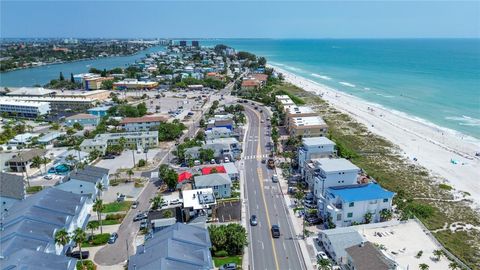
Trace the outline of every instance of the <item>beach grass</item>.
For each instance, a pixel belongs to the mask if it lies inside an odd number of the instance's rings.
[[[349,159],[377,181],[385,188],[396,193],[394,200],[395,205],[405,214],[414,215],[421,220],[429,230],[438,230],[434,234],[444,247],[473,269],[480,269],[480,234],[474,230],[468,231],[454,232],[446,228],[455,221],[480,226],[480,218],[477,212],[471,208],[468,201],[449,201],[454,199],[449,189],[439,184],[439,180],[434,177],[423,167],[413,164],[404,157],[398,147],[381,137],[372,133],[362,124],[357,122],[348,115],[337,110],[316,95],[285,82],[273,86],[274,91],[281,91],[291,96],[296,96],[302,99],[306,105],[310,106],[319,112],[329,126],[329,138],[337,144],[339,155]]]

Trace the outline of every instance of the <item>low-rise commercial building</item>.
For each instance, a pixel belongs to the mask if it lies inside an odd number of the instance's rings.
[[[129,148],[134,147],[143,149],[156,147],[158,144],[158,132],[154,131],[146,131],[142,132],[130,132],[112,133],[108,133],[100,134],[96,135],[94,139],[85,139],[80,145],[81,150],[87,152],[91,152],[97,150],[104,154],[108,145],[119,144],[121,139],[125,144],[125,146]]]
[[[19,175],[11,174],[0,172],[0,203],[1,207],[0,216],[4,216],[15,203],[25,199],[26,192],[25,185],[24,177]]]
[[[148,131],[155,127],[158,127],[162,122],[166,122],[166,119],[164,117],[154,116],[146,116],[146,117],[124,118],[120,123],[123,129],[130,132],[141,131]]]
[[[95,90],[102,89],[102,86],[103,82],[115,79],[112,77],[91,77],[89,78],[85,78],[83,81],[83,86],[85,90]]]
[[[320,136],[326,136],[328,129],[328,127],[324,120],[319,116],[310,116],[306,117],[297,117],[291,118],[288,126],[289,128],[289,132],[291,136],[313,137]]]
[[[329,220],[337,227],[342,227],[349,226],[353,224],[368,223],[375,223],[381,221],[382,211],[391,211],[394,193],[384,189],[379,185],[375,183],[362,184],[342,186],[330,187],[326,189],[325,196],[321,195],[318,204],[319,212],[324,220]]]
[[[124,80],[115,82],[113,85],[114,89],[119,90],[135,90],[148,89],[152,89],[158,86],[158,83],[153,81],[140,81],[136,79],[126,79]]]
[[[84,98],[72,97],[50,96],[18,96],[5,98],[0,99],[0,111],[3,103],[6,106],[5,109],[7,111],[14,107],[13,105],[28,107],[28,110],[24,108],[17,109],[21,112],[27,115],[29,114],[34,115],[42,115],[46,114],[46,111],[51,112],[79,111],[83,111],[89,108],[93,107],[97,99]],[[45,103],[49,105],[48,111]],[[29,105],[29,102],[33,102],[33,105]]]
[[[0,113],[5,113],[11,116],[15,116],[27,118],[35,118],[46,115],[50,112],[50,104],[47,102],[42,102],[21,100],[14,98],[0,98]]]
[[[76,123],[77,123],[84,127],[93,126],[93,127],[98,125],[100,121],[100,117],[89,114],[81,113],[74,115],[70,116],[65,119],[65,125],[71,127]]]
[[[224,127],[214,127],[209,130],[205,131],[205,136],[207,140],[210,140],[220,138],[227,138],[232,136],[233,134],[232,130],[228,128]]]

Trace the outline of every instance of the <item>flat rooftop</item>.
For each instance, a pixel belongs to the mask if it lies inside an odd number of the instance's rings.
[[[210,207],[211,205],[215,205],[216,204],[216,200],[212,188],[205,188],[201,189],[187,190],[182,190],[183,204],[185,208],[191,207],[196,210],[201,209],[206,209]]]
[[[346,159],[342,158],[320,158],[318,159],[313,159],[314,163],[324,171],[327,173],[332,172],[346,171],[355,170],[360,170],[359,167],[358,167]]]
[[[319,137],[308,137],[302,138],[302,141],[303,145],[307,146],[311,146],[330,145],[335,145],[335,142],[332,141],[326,137],[321,136]]]
[[[389,199],[394,196],[394,192],[389,191],[383,188],[379,184],[373,183],[366,184],[352,185],[347,186],[331,187],[326,190],[330,193],[337,197],[338,197],[347,202],[366,201],[376,200],[383,199]]]
[[[289,106],[285,108],[287,109],[286,110],[287,114],[311,114],[316,112],[310,107],[308,106]]]
[[[409,220],[405,222],[394,221],[361,226],[353,226],[358,228],[359,233],[367,240],[375,244],[385,246],[384,254],[398,263],[402,269],[418,269],[418,265],[424,263],[429,265],[431,269],[449,269],[449,260],[442,256],[439,261],[434,261],[430,259],[433,255],[433,251],[442,248],[433,241],[433,237],[426,233],[421,225],[415,220]],[[418,251],[423,251],[423,254],[420,258],[416,258]],[[376,226],[368,226],[370,225],[378,225]]]
[[[297,126],[317,126],[326,125],[325,121],[319,116],[308,116],[306,117],[296,117],[292,118],[293,124]]]

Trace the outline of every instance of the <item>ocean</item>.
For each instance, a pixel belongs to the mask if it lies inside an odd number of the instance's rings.
[[[225,43],[239,50],[245,50],[267,58],[269,63],[280,67],[290,72],[330,87],[353,95],[373,103],[404,113],[417,120],[463,133],[478,139],[480,138],[480,39],[400,39],[380,40],[376,39],[354,40],[336,39],[314,40],[305,40],[291,39],[287,40],[265,39],[227,39],[223,40],[208,40],[203,42],[209,44]]]
[[[447,128],[475,138],[480,139],[480,39],[394,39],[384,40],[374,39],[356,40],[340,39],[210,39],[201,41],[201,45],[213,45],[221,43],[231,46],[238,50],[245,50],[267,58],[268,62],[303,77],[405,114],[417,120],[437,126]],[[47,66],[4,73],[0,73],[0,86],[30,86],[34,84],[44,84],[57,76],[61,70],[66,77],[71,72],[76,73],[87,72],[89,67],[104,68],[122,67],[139,59],[145,52],[132,56],[108,58]],[[152,47],[147,52],[158,51],[161,47]]]

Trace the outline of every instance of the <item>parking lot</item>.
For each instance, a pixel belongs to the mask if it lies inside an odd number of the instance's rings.
[[[217,204],[217,206],[216,211],[219,222],[225,222],[240,221],[241,219],[241,205],[240,201],[233,201],[231,202],[222,202]]]
[[[138,151],[126,150],[122,152],[120,156],[117,156],[113,159],[103,159],[99,161],[96,165],[97,166],[110,169],[110,174],[114,173],[119,169],[128,169],[132,168],[134,164],[133,161],[134,159],[136,164],[141,159],[147,159],[148,162],[152,162],[155,157],[160,153],[161,153],[162,149],[158,148],[149,149],[147,153],[143,153],[143,151]]]

